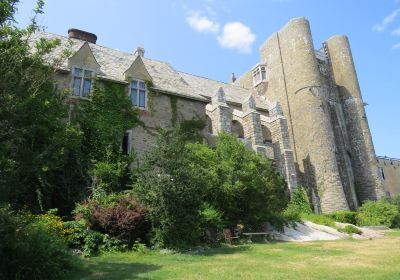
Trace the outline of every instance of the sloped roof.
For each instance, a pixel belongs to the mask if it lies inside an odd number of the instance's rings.
[[[251,90],[243,88],[239,86],[225,83],[209,79],[182,72],[176,70],[168,63],[142,57],[144,64],[152,79],[155,89],[156,89],[189,98],[207,102],[222,86],[226,94],[226,98],[227,102],[241,104],[251,94]],[[88,43],[97,61],[101,65],[99,77],[120,82],[125,82],[123,74],[131,65],[135,59],[137,55],[105,47],[100,45]],[[67,38],[62,36],[47,32],[37,32],[30,39],[32,43],[42,37],[48,39],[59,39],[62,43],[46,58],[50,63],[62,56],[63,50],[68,49],[73,53],[79,50],[85,42],[80,40]],[[58,68],[66,71],[70,70],[67,65],[67,59],[57,64]],[[260,103],[257,99],[257,107],[262,108],[266,108],[265,104]]]

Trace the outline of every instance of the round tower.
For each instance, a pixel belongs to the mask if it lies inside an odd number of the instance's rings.
[[[292,20],[281,30],[276,34],[282,67],[282,75],[285,86],[285,91],[287,107],[285,113],[288,114],[289,128],[300,175],[303,175],[302,182],[313,190],[313,200],[320,204],[322,212],[331,212],[339,210],[345,210],[349,208],[346,200],[339,172],[335,154],[336,148],[327,102],[328,91],[321,78],[315,54],[309,23],[305,18],[297,18]]]
[[[350,150],[347,151],[351,159],[355,180],[355,185],[358,196],[361,202],[370,199],[374,200],[380,198],[383,194],[382,183],[379,177],[375,152],[363,102],[348,38],[342,35],[332,37],[326,41],[327,48],[332,67],[333,78],[338,88],[343,108],[347,130],[350,142]]]

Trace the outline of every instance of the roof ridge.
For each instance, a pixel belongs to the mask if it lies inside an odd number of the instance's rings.
[[[246,89],[246,88],[230,83],[225,82],[217,80],[216,80],[206,77],[195,74],[193,74],[186,72],[178,70],[175,70],[179,73],[181,73],[189,75],[200,78],[205,79],[207,80],[216,82],[221,83],[226,85],[231,86],[242,89]]]

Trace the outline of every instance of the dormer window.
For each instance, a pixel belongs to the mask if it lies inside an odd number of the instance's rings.
[[[132,80],[130,86],[130,96],[132,104],[137,107],[142,108],[146,108],[147,98],[147,92],[145,82],[140,80]]]
[[[266,65],[260,64],[259,64],[254,67],[252,71],[253,79],[253,85],[255,86],[262,82],[268,81],[267,80]]]
[[[82,97],[88,97],[92,87],[92,80],[94,76],[94,71],[92,70],[77,67],[73,67],[73,90],[72,94],[73,96]]]

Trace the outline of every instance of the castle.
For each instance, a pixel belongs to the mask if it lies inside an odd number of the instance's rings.
[[[123,141],[123,149],[128,152],[133,149],[141,156],[155,144],[157,127],[170,127],[183,119],[202,118],[208,120],[204,134],[211,145],[219,131],[225,131],[235,135],[249,147],[273,161],[280,174],[285,177],[290,192],[300,185],[306,186],[316,212],[330,212],[340,210],[356,209],[362,201],[379,198],[384,195],[375,153],[348,40],[345,36],[334,36],[324,42],[320,50],[314,49],[309,23],[304,17],[291,20],[280,30],[269,37],[260,48],[260,62],[237,80],[233,73],[231,83],[224,83],[178,71],[167,63],[144,57],[144,48],[139,48],[132,54],[96,45],[96,35],[76,29],[69,29],[69,38],[49,33],[42,32],[34,36],[61,40],[61,44],[48,59],[60,57],[62,50],[69,46],[73,53],[57,66],[56,78],[60,87],[71,90],[71,100],[85,98],[89,95],[94,78],[100,83],[105,80],[124,85],[133,105],[137,106],[145,126],[127,131]]]

